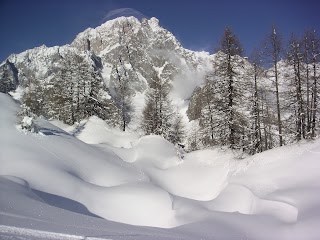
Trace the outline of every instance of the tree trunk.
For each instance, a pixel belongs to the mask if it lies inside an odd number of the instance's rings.
[[[313,114],[310,114],[311,109],[310,102],[310,90],[309,73],[309,50],[308,39],[306,36],[305,41],[305,54],[306,72],[306,87],[307,93],[306,91],[307,96],[306,101],[307,101],[306,106],[306,113],[307,125],[306,123],[307,129],[306,128],[307,133],[310,133],[311,127],[311,115]]]
[[[281,116],[280,109],[280,105],[278,83],[278,75],[277,62],[275,59],[274,64],[275,77],[276,91],[276,95],[277,113],[278,126],[279,138],[279,143],[281,147],[283,145],[282,128]],[[278,57],[274,58],[277,59],[277,58]]]
[[[233,91],[234,93],[233,84],[232,70],[231,63],[231,56],[229,53],[228,58],[228,81],[229,85],[228,86],[228,94],[229,94],[228,98],[229,102],[228,101],[229,120],[229,132],[230,130],[229,136],[229,140],[230,146],[232,149],[235,148],[235,132],[234,125],[233,121],[234,121],[233,102]]]
[[[254,85],[255,89],[254,96],[254,108],[255,126],[255,130],[254,128],[255,134],[255,152],[256,152],[258,148],[258,152],[262,152],[262,139],[260,125],[260,112],[258,100],[258,95],[257,76],[257,67],[254,63]]]
[[[317,84],[316,67],[316,57],[314,53],[313,62],[313,76],[314,80],[313,85],[313,98],[312,115],[312,125],[311,127],[312,131],[311,136],[314,137],[315,137],[316,133],[315,132],[316,126],[316,122],[317,104]]]

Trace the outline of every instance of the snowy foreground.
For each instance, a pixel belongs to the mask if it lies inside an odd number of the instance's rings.
[[[69,128],[60,123],[53,124],[39,118],[36,123],[40,133],[25,133],[17,128],[16,113],[20,108],[8,95],[0,94],[0,239],[170,239],[303,239],[320,239],[320,141],[307,142],[268,151],[240,161],[234,153],[220,149],[196,151],[185,155],[183,161],[177,156],[176,148],[160,137],[150,136],[139,138],[132,134],[113,132],[100,119],[93,117],[77,129]]]

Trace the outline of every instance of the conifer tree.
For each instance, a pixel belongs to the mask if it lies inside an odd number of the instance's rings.
[[[237,69],[244,62],[238,57],[242,55],[242,48],[239,40],[236,35],[232,32],[230,28],[226,28],[220,44],[220,53],[217,54],[217,64],[215,73],[217,77],[216,85],[214,89],[215,93],[217,115],[223,118],[226,124],[222,125],[222,121],[218,127],[225,129],[225,132],[220,132],[220,137],[223,141],[220,143],[224,144],[224,135],[226,135],[226,144],[230,146],[231,149],[241,148],[245,145],[244,142],[247,141],[245,135],[244,135],[247,128],[246,118],[243,114],[243,101],[245,98],[243,90],[245,86],[244,81],[241,77],[241,75]]]
[[[39,80],[34,77],[36,76],[34,76],[29,79],[27,83],[25,83],[25,90],[21,100],[22,104],[22,110],[24,115],[28,116],[37,115],[35,116],[45,115],[43,109],[46,105],[44,95],[44,90]]]
[[[129,77],[125,68],[122,64],[120,66],[116,65],[113,68],[112,74],[113,74],[115,79],[117,79],[117,80],[114,86],[114,92],[116,102],[121,120],[121,128],[124,132],[125,131],[131,119],[132,109],[131,101],[132,95],[132,94],[129,88]]]
[[[160,135],[173,143],[181,142],[184,134],[182,121],[181,117],[178,112],[174,112],[172,104],[169,95],[170,86],[168,82],[162,79],[155,72],[151,80],[150,87],[146,95],[146,104],[144,109],[142,118],[141,127],[144,133],[148,135],[151,134]]]
[[[170,132],[171,132],[169,139],[170,142],[174,144],[182,143],[185,137],[185,133],[184,126],[183,122],[182,117],[179,113],[178,110],[176,110],[173,117],[172,128]]]
[[[288,60],[290,65],[292,66],[294,75],[293,80],[294,78],[293,85],[294,89],[293,94],[294,100],[293,98],[294,106],[295,117],[296,129],[296,140],[301,140],[302,138],[306,138],[305,113],[305,108],[302,88],[303,88],[302,64],[303,58],[301,45],[299,40],[293,35],[289,43],[288,56]]]
[[[5,69],[2,74],[0,81],[0,92],[7,93],[12,90],[13,90],[13,85],[9,76],[8,70]]]
[[[253,118],[253,128],[252,126],[253,133],[251,141],[251,153],[254,154],[258,152],[262,152],[263,150],[263,145],[261,123],[261,100],[262,102],[261,96],[261,92],[259,91],[258,82],[262,75],[263,71],[262,67],[261,66],[261,54],[257,51],[259,50],[255,49],[252,54],[250,61],[253,67],[249,70],[249,74],[252,79],[253,77],[253,83],[252,92],[253,90],[252,99],[252,109],[250,113]]]
[[[202,142],[204,146],[211,146],[218,143],[222,144],[226,144],[225,139],[217,136],[218,128],[221,133],[227,132],[224,128],[227,125],[223,124],[223,120],[219,114],[219,107],[223,106],[223,102],[215,96],[215,87],[218,87],[214,84],[214,80],[207,78],[204,86],[202,90],[202,101],[203,105],[201,111],[200,125],[201,127],[201,136]],[[223,133],[219,135],[224,135]]]
[[[312,61],[311,54],[311,48],[312,42],[311,44],[312,35],[312,31],[306,31],[304,34],[302,41],[303,61],[305,64],[305,71],[306,91],[306,129],[307,135],[310,135],[311,131],[311,127],[312,109],[311,105],[312,105],[311,97],[312,91],[311,87],[312,85],[310,77],[311,73],[311,68],[310,64]]]
[[[273,72],[272,81],[274,80],[275,90],[276,101],[277,115],[277,122],[279,138],[279,145],[281,146],[284,144],[283,139],[282,125],[281,112],[280,100],[279,83],[279,76],[278,65],[277,65],[280,60],[282,56],[282,39],[281,35],[275,25],[273,25],[271,30],[272,30],[270,34],[267,37],[265,44],[265,50],[264,54],[269,64],[270,62],[273,68]]]
[[[317,120],[317,115],[319,110],[318,108],[319,88],[318,83],[319,85],[319,80],[320,76],[319,76],[317,64],[319,64],[320,48],[320,37],[316,35],[315,31],[313,31],[310,38],[311,44],[311,50],[310,52],[312,61],[312,77],[313,81],[312,88],[312,101],[311,110],[312,108],[311,116],[312,114],[311,121],[311,136],[314,137],[316,136]]]

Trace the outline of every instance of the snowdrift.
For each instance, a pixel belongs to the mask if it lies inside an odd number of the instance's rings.
[[[120,133],[111,129],[101,120],[93,117],[76,128],[69,128],[56,122],[52,124],[40,118],[35,121],[39,133],[24,132],[18,129],[16,113],[19,109],[17,103],[7,95],[0,93],[0,237],[19,236],[31,236],[36,239],[82,239],[78,236],[93,237],[100,239],[239,239],[318,239],[320,222],[320,141],[306,142],[271,150],[242,160],[237,159],[232,152],[222,149],[203,150],[185,154],[183,160],[177,155],[177,148],[159,136],[148,136],[140,138],[134,134]],[[64,236],[58,234],[70,234]]]

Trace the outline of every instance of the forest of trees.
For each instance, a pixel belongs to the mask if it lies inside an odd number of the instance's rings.
[[[116,126],[120,125],[119,120],[120,118],[118,109],[113,100],[107,95],[106,97],[107,90],[102,80],[100,72],[87,62],[85,57],[70,52],[62,58],[60,63],[51,71],[55,73],[45,82],[32,76],[26,84],[25,92],[22,99],[23,115],[34,116],[43,116],[50,119],[52,118],[60,120],[71,125],[84,119],[90,116],[95,115],[107,121],[111,124]]]
[[[239,40],[229,28],[225,29],[216,58],[215,71],[208,75],[205,83],[198,92],[197,107],[200,108],[199,124],[201,144],[197,146],[204,147],[218,145],[224,145],[252,154],[303,139],[311,139],[316,137],[319,124],[319,109],[318,105],[319,93],[319,61],[320,41],[314,31],[306,31],[303,37],[299,38],[293,35],[285,47],[281,35],[273,25],[270,33],[259,49],[255,49],[247,63],[242,57],[242,48]]]
[[[148,78],[149,87],[146,93],[146,103],[142,114],[140,130],[146,135],[151,134],[160,135],[175,144],[180,143],[187,145],[189,151],[214,146],[228,146],[229,148],[253,154],[296,141],[315,138],[318,134],[319,122],[319,64],[320,40],[314,31],[306,31],[302,37],[292,36],[288,43],[283,42],[282,36],[276,27],[272,26],[268,35],[259,48],[255,49],[249,58],[243,57],[243,49],[239,39],[230,28],[226,28],[220,42],[215,58],[214,70],[207,75],[204,84],[196,89],[189,105],[188,116],[192,121],[190,129],[186,131],[181,115],[174,107],[169,96],[171,88],[171,81],[165,80],[155,72],[150,80]],[[119,55],[119,63],[113,66],[112,76],[116,79],[112,96],[102,80],[100,70],[93,67],[86,59],[91,53],[81,56],[69,52],[53,70],[54,73],[45,84],[40,84],[41,79],[31,78],[26,84],[26,90],[23,98],[24,114],[56,118],[68,124],[73,124],[95,114],[125,132],[133,116],[131,102],[134,94],[130,88],[130,78],[123,62],[123,56]],[[130,56],[130,43],[123,41],[123,51],[127,56],[134,72],[133,60]]]

